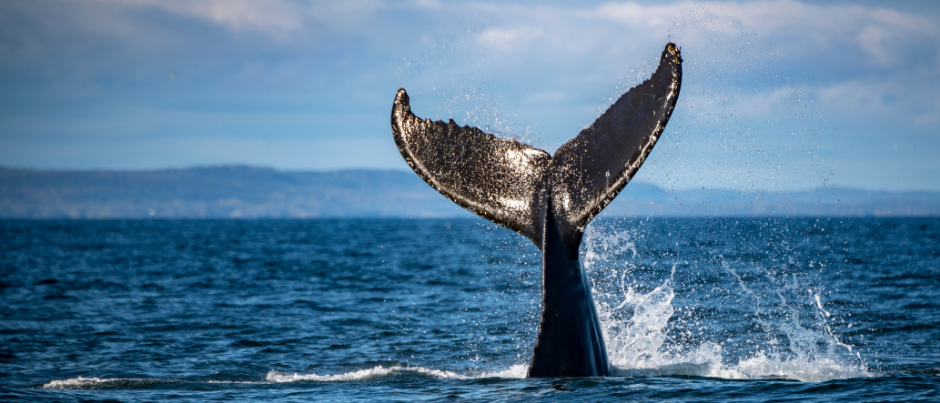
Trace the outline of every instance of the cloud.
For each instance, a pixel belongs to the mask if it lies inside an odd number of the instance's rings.
[[[281,35],[297,29],[303,24],[305,11],[300,5],[281,0],[93,0],[96,2],[134,8],[156,8],[174,14],[202,19],[236,30],[256,30],[275,35]]]
[[[245,119],[245,124],[227,125],[211,119],[178,121],[170,128],[152,132],[209,139],[210,134],[249,138],[256,132],[268,143],[317,126],[331,129],[308,134],[328,154],[342,148],[335,140],[355,135],[387,140],[387,108],[395,89],[404,85],[424,117],[452,117],[506,134],[534,132],[549,145],[560,144],[590,122],[624,91],[649,77],[667,40],[680,44],[686,62],[683,95],[669,130],[685,143],[704,138],[718,148],[754,143],[759,147],[775,141],[769,133],[795,133],[827,118],[825,125],[860,128],[853,136],[874,136],[875,127],[913,128],[928,133],[940,125],[940,37],[940,12],[925,6],[917,13],[850,4],[817,4],[787,0],[770,1],[571,4],[522,4],[490,1],[275,0],[0,0],[0,99],[7,122],[23,122],[23,133],[37,133],[36,144],[66,132],[54,128],[72,128],[77,144],[93,138],[122,107],[226,113]],[[295,116],[313,110],[329,115],[355,116],[348,125],[319,116],[301,122],[283,118],[259,121],[258,111],[276,111]],[[656,147],[666,166],[682,158],[664,143]],[[123,124],[158,127],[145,119],[130,119]],[[70,127],[68,118],[87,115],[88,122]],[[817,122],[801,123],[796,116],[815,115]],[[742,151],[736,158],[749,164],[753,156]],[[809,146],[818,146],[820,137],[804,137]],[[116,137],[131,132],[119,127],[111,131]],[[36,150],[29,158],[52,160]],[[852,150],[872,146],[860,141]],[[270,165],[279,164],[272,149]]]
[[[911,91],[911,85],[917,85],[918,79],[911,82],[900,82],[894,79],[885,80],[854,80],[843,82],[819,89],[819,94],[821,102],[868,121],[878,120],[882,121],[901,116],[908,118],[913,125],[922,126],[940,123],[940,96],[934,91]]]
[[[642,5],[635,3],[628,2],[624,3],[608,3],[585,13],[595,19],[607,19],[631,26],[645,28],[650,28],[667,26],[672,23],[673,17],[684,8],[688,7],[688,3],[681,3],[665,6],[654,6]]]
[[[818,5],[786,0],[727,3],[686,1],[663,5],[613,2],[595,6],[526,6],[491,2],[447,3],[425,0],[405,3],[377,0],[322,1],[255,0],[83,0],[70,4],[107,5],[128,9],[157,9],[167,13],[196,19],[227,29],[235,34],[261,33],[275,40],[307,41],[310,33],[322,31],[356,37],[365,37],[384,44],[391,39],[400,42],[418,32],[448,33],[448,26],[472,24],[482,27],[473,34],[481,48],[531,60],[544,60],[552,55],[581,55],[590,52],[615,55],[632,54],[667,35],[683,45],[704,46],[716,35],[751,35],[756,39],[773,42],[764,44],[788,55],[805,55],[847,47],[855,48],[868,56],[868,62],[884,66],[903,63],[904,43],[928,41],[936,47],[940,32],[937,16],[919,15],[881,8],[868,8],[849,4]],[[111,15],[110,23],[93,23],[88,28],[122,30],[125,35],[129,26]],[[123,18],[133,20],[138,16],[128,13]],[[75,18],[93,18],[93,14],[83,14]]]
[[[729,108],[755,116],[770,114],[786,103],[780,97],[801,93],[804,99],[830,104],[844,116],[874,117],[922,125],[938,121],[937,95],[940,86],[940,15],[918,14],[847,4],[822,5],[786,0],[732,3],[684,2],[660,5],[609,3],[594,7],[525,7],[470,3],[464,13],[488,22],[485,30],[478,34],[480,54],[499,53],[504,59],[493,64],[504,74],[513,69],[541,70],[536,76],[553,73],[557,79],[547,83],[552,86],[583,86],[597,77],[623,76],[623,66],[637,66],[636,54],[650,54],[649,48],[658,49],[667,38],[684,46],[690,79],[696,74],[708,74],[697,85],[713,86],[705,96],[736,97],[726,103]],[[625,87],[632,86],[644,79],[654,65],[649,59]],[[746,87],[759,90],[755,93],[733,95]],[[721,106],[711,99],[709,106]],[[528,94],[526,101],[538,99]]]
[[[731,28],[738,24],[743,28],[764,37],[770,37],[776,35],[795,36],[794,33],[808,39],[807,44],[815,43],[819,46],[828,46],[839,43],[854,43],[867,52],[879,63],[888,61],[887,50],[889,43],[920,37],[936,39],[940,36],[940,25],[928,17],[878,8],[871,9],[847,4],[837,5],[815,5],[787,0],[740,3],[716,3],[686,4],[685,8],[693,10],[692,18],[701,29],[718,32],[738,32]]]
[[[123,7],[128,9],[141,8],[158,9],[171,14],[202,20],[218,26],[224,27],[235,33],[252,32],[261,33],[280,41],[298,36],[310,30],[325,29],[330,31],[350,33],[362,29],[364,23],[378,10],[393,6],[374,0],[355,0],[333,1],[318,0],[304,1],[272,0],[86,0],[84,2]],[[436,3],[426,1],[413,4],[416,8],[434,8]]]
[[[465,6],[491,25],[480,36],[486,44],[491,44],[495,50],[505,50],[508,43],[518,50],[523,45],[529,45],[529,52],[545,51],[576,53],[583,49],[604,49],[606,44],[615,43],[623,47],[623,39],[647,41],[666,33],[691,44],[698,44],[718,34],[731,35],[752,34],[761,39],[786,38],[788,43],[775,43],[778,48],[790,54],[811,54],[838,47],[855,47],[868,55],[870,62],[881,65],[897,64],[905,61],[900,53],[905,47],[897,45],[907,42],[928,40],[935,43],[940,37],[940,26],[935,18],[879,8],[868,8],[851,5],[816,5],[787,0],[737,3],[685,2],[662,5],[646,5],[629,2],[604,4],[593,8],[499,6],[475,3]],[[576,46],[558,46],[567,43]]]
[[[542,37],[545,33],[542,29],[530,26],[523,26],[521,27],[506,29],[501,29],[497,28],[485,30],[478,35],[478,39],[486,46],[490,48],[504,53],[517,52],[523,49],[534,41]]]

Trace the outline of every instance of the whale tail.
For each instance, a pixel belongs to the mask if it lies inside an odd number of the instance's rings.
[[[542,250],[542,313],[528,373],[530,377],[606,376],[610,368],[600,325],[591,293],[590,283],[582,267],[578,253],[585,226],[623,189],[639,168],[660,136],[675,106],[681,84],[681,59],[678,47],[670,43],[663,52],[659,66],[651,78],[624,94],[591,125],[561,147],[553,158],[546,152],[515,141],[498,138],[473,127],[459,126],[454,122],[422,120],[411,113],[407,93],[401,88],[395,98],[391,119],[395,141],[403,157],[419,176],[445,196],[476,214],[528,237]]]
[[[651,78],[625,93],[589,127],[559,148],[553,157],[546,152],[516,141],[498,138],[473,127],[459,126],[452,119],[448,122],[423,120],[411,113],[408,94],[402,88],[398,91],[393,106],[391,120],[395,142],[405,160],[428,184],[459,205],[480,216],[523,235],[542,248],[546,216],[551,216],[564,231],[581,233],[590,221],[623,189],[640,167],[660,136],[673,110],[680,90],[682,61],[679,49],[670,42],[663,51],[659,66]]]

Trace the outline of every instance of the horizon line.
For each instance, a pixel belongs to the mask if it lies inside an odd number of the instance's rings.
[[[151,168],[129,168],[125,169],[105,168],[91,168],[69,169],[18,167],[0,165],[0,171],[22,171],[52,173],[98,173],[102,172],[125,173],[165,172],[170,171],[189,171],[205,169],[231,169],[236,168],[255,170],[271,171],[281,173],[321,173],[319,174],[346,172],[382,172],[413,173],[408,170],[389,168],[376,168],[356,167],[332,169],[282,169],[265,165],[255,165],[244,163],[233,163],[231,164],[218,164],[196,165],[177,167]],[[940,193],[940,189],[935,190],[925,189],[911,189],[895,190],[868,188],[836,185],[811,188],[800,188],[778,189],[761,188],[743,189],[720,187],[706,187],[672,188],[648,181],[637,181],[633,183],[652,186],[667,192],[710,191],[724,191],[745,193],[749,192],[768,193],[781,193],[806,192],[832,190],[844,190],[889,193]]]

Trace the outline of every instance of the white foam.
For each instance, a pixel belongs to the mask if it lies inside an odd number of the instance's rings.
[[[92,377],[90,378],[80,377],[61,380],[53,380],[42,385],[42,389],[56,389],[60,390],[81,389],[87,389],[98,388],[118,383],[137,382],[144,382],[149,380],[142,378],[102,378]]]
[[[41,386],[44,389],[67,390],[72,390],[116,388],[125,388],[130,384],[143,385],[159,383],[189,383],[198,384],[202,383],[215,384],[258,384],[262,382],[254,381],[241,381],[219,380],[197,381],[188,381],[183,379],[165,378],[116,378],[78,377],[62,380],[52,380]]]
[[[485,372],[474,377],[477,378],[515,378],[517,379],[526,377],[528,369],[528,365],[524,364],[517,364],[510,367],[500,371],[490,372]]]
[[[440,379],[470,379],[493,378],[525,378],[527,370],[527,366],[523,364],[518,364],[502,370],[469,374],[461,374],[450,371],[432,369],[421,367],[389,367],[381,366],[339,374],[290,374],[271,369],[264,377],[264,382],[215,380],[192,382],[193,383],[224,384],[250,384],[273,383],[308,382],[352,382],[387,377],[393,377],[411,374],[417,374]],[[139,378],[116,378],[79,377],[62,380],[52,380],[41,386],[45,389],[70,390],[110,388],[133,383],[174,382],[187,382],[179,379]]]
[[[357,381],[374,378],[396,376],[408,373],[426,375],[441,379],[467,379],[470,377],[449,371],[430,369],[422,367],[390,367],[378,366],[374,368],[359,370],[343,374],[330,374],[326,375],[310,374],[289,374],[273,370],[269,371],[265,376],[265,380],[270,382],[281,383],[304,381],[331,382],[352,381]]]
[[[343,382],[358,381],[386,377],[393,377],[409,374],[418,374],[441,379],[469,379],[492,378],[525,378],[527,370],[527,366],[523,364],[517,364],[503,370],[473,374],[461,374],[450,371],[432,369],[421,367],[393,367],[377,366],[372,368],[359,370],[341,374],[289,374],[274,370],[269,371],[265,376],[265,381],[276,383],[283,383],[311,381],[316,382]]]
[[[675,313],[672,302],[676,294],[671,284],[676,270],[674,266],[668,279],[645,295],[626,285],[632,268],[625,258],[625,253],[637,254],[632,233],[591,225],[586,234],[584,264],[595,281],[594,288],[608,352],[616,376],[696,376],[732,379],[757,379],[780,378],[811,382],[872,376],[857,354],[851,355],[851,347],[839,341],[828,325],[830,313],[824,309],[819,293],[810,292],[808,300],[817,311],[812,328],[802,326],[797,311],[787,304],[783,289],[770,287],[768,297],[778,297],[785,315],[774,315],[756,308],[754,317],[765,333],[775,329],[785,334],[789,342],[789,351],[780,354],[774,344],[775,336],[767,333],[754,335],[752,342],[767,343],[766,349],[734,362],[727,360],[718,336],[694,346],[671,344],[667,326]],[[761,293],[748,286],[734,270],[726,267],[744,294],[753,299],[762,298]],[[819,349],[816,344],[820,341],[829,348]],[[633,311],[629,320],[622,319]],[[794,288],[788,282],[783,288]]]

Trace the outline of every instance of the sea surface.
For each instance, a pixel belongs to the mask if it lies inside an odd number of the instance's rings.
[[[772,219],[601,219],[591,224],[582,246],[615,375],[603,378],[525,379],[525,372],[536,335],[541,287],[539,252],[527,239],[482,220],[258,220],[0,221],[0,401],[585,401],[663,400],[710,401],[940,401],[940,219],[810,218]]]

